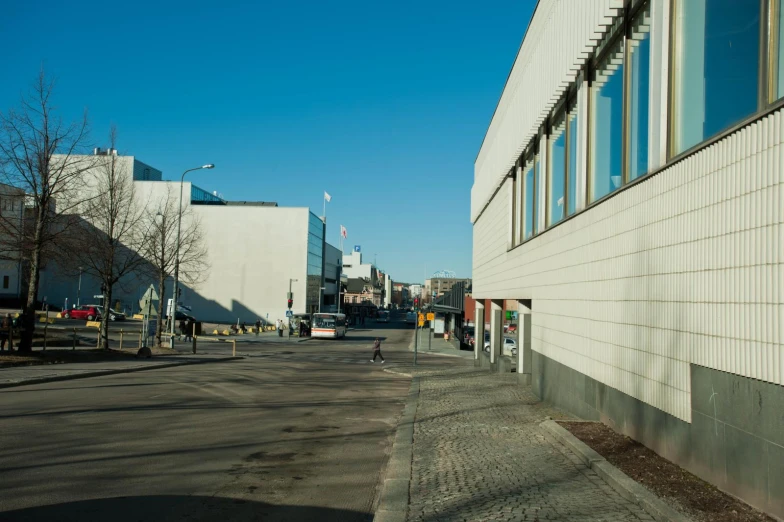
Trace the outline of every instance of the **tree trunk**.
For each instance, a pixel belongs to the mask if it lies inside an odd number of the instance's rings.
[[[113,292],[112,291],[112,286],[106,283],[104,283],[106,287],[106,294],[104,297],[104,307],[102,319],[100,326],[100,332],[101,330],[100,339],[101,339],[100,348],[106,350],[110,349],[109,341],[110,309],[110,305]]]
[[[161,347],[162,332],[164,321],[164,307],[165,283],[166,275],[164,271],[159,274],[159,288],[158,323],[158,327],[156,333],[156,346]]]
[[[29,268],[30,272],[26,303],[24,304],[21,325],[21,336],[18,350],[21,352],[31,352],[33,337],[35,326],[35,317],[38,287],[40,278],[40,262],[42,247],[41,242],[41,238],[43,234],[43,226],[41,222],[41,218],[39,215],[33,242],[33,246]]]

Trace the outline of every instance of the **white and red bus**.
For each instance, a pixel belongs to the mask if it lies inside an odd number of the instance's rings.
[[[340,338],[346,336],[347,323],[345,314],[331,313],[317,313],[312,316],[311,338]]]

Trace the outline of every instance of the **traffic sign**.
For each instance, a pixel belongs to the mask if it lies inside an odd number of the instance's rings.
[[[286,317],[289,318],[293,317],[293,312],[291,310],[287,310],[286,313]]]
[[[433,321],[435,318],[435,314],[433,313],[427,313],[427,315],[426,317],[428,321]]]
[[[419,320],[418,325],[419,327],[423,327],[424,325],[424,320]]]
[[[151,284],[149,288],[147,290],[142,297],[143,300],[150,300],[154,301],[159,300],[159,297],[154,287],[155,286]]]
[[[418,320],[420,323],[424,322],[425,318],[425,315],[423,313],[419,313],[418,316]]]

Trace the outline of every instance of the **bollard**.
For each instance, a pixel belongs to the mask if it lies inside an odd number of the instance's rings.
[[[196,354],[197,352],[197,342],[195,334],[192,337],[192,350],[193,354]]]
[[[47,343],[47,327],[46,327],[48,323],[46,323],[44,329],[43,350],[44,351],[46,351]]]
[[[76,328],[73,328],[73,345],[72,349],[75,350],[76,346]]]
[[[120,331],[120,337],[119,350],[122,350],[123,346],[123,339],[124,333],[122,329]]]
[[[236,356],[236,342],[233,338],[232,340],[232,355],[233,357]]]
[[[142,345],[142,334],[143,333],[139,332],[139,343],[138,348],[141,349]]]

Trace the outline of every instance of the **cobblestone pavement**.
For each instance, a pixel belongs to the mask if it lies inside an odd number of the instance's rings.
[[[635,504],[626,501],[564,446],[546,435],[539,425],[546,417],[563,418],[568,415],[540,403],[529,387],[518,384],[515,374],[502,375],[462,367],[443,372],[426,371],[421,373],[421,390],[415,425],[408,522],[477,521],[653,521],[651,517]]]

